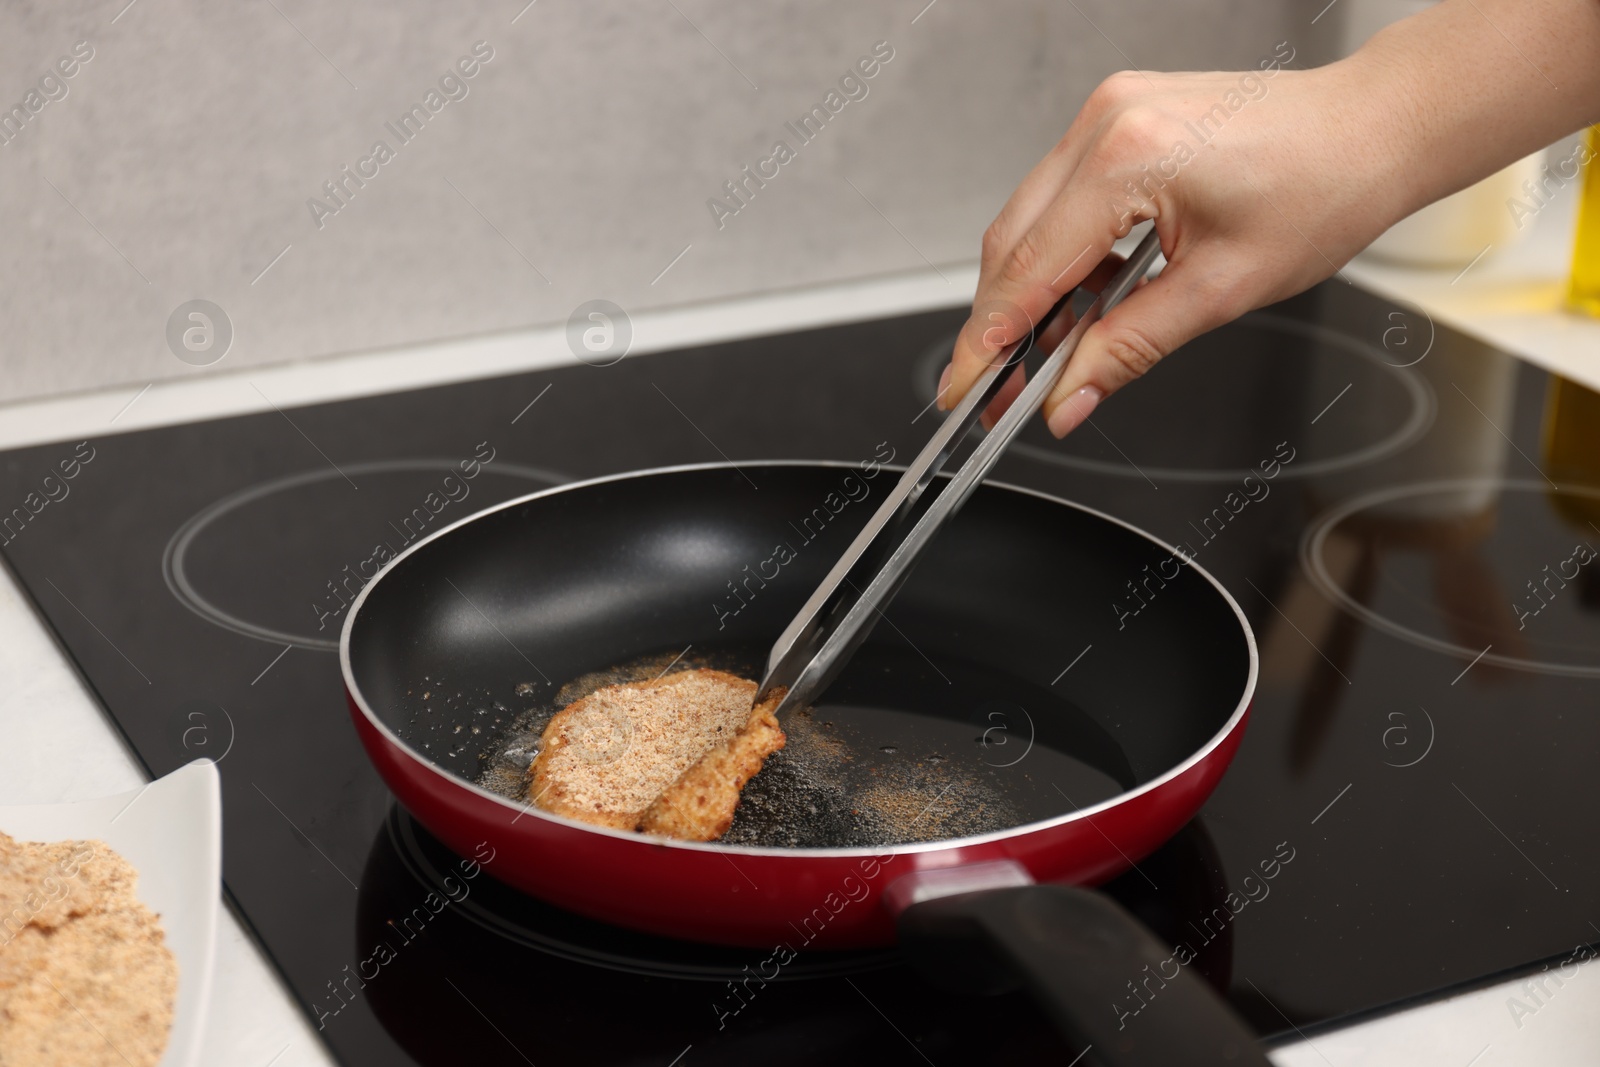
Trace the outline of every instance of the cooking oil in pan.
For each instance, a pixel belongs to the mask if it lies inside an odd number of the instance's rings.
[[[1036,686],[1002,678],[978,666],[941,659],[937,667],[909,648],[870,644],[861,649],[816,707],[793,715],[784,724],[788,742],[746,787],[725,842],[800,847],[830,847],[913,843],[1002,831],[1107,799],[1135,783],[1126,760],[1108,734],[1072,704]]]
[[[1076,706],[1036,685],[1000,678],[978,666],[943,661],[936,667],[911,649],[868,643],[815,707],[786,717],[787,742],[746,786],[725,843],[782,847],[878,846],[938,840],[1006,830],[1028,822],[1055,817],[1109,798],[1135,784],[1125,757],[1106,732]],[[531,709],[516,720],[479,783],[514,799],[525,800],[526,773],[545,725],[557,710],[602,686],[657,677],[664,669],[711,667],[758,678],[755,657],[727,651],[673,660],[673,655],[653,656],[572,681],[545,707]]]

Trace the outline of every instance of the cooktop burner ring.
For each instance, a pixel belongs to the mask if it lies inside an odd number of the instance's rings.
[[[1430,384],[1408,364],[1397,364],[1386,358],[1383,352],[1348,335],[1321,325],[1264,312],[1251,312],[1239,321],[1282,331],[1302,341],[1313,340],[1366,361],[1387,374],[1405,390],[1410,413],[1398,427],[1379,440],[1347,452],[1322,459],[1307,458],[1283,466],[1277,477],[1286,480],[1322,476],[1374,463],[1403,450],[1421,439],[1433,425],[1437,412],[1437,399]],[[1093,473],[1146,480],[1151,479],[1198,483],[1232,483],[1260,473],[1252,468],[1191,468],[1115,462],[1077,455],[1018,439],[1009,446],[1006,454],[1024,457],[1037,462]],[[932,343],[914,363],[912,384],[919,401],[932,405],[940,372],[948,361],[955,333]]]
[[[197,539],[217,520],[243,506],[267,497],[316,483],[365,474],[404,472],[458,472],[458,460],[434,458],[377,461],[303,471],[262,482],[226,495],[191,516],[175,532],[162,551],[162,573],[167,588],[178,601],[195,614],[224,629],[270,643],[312,650],[337,652],[338,639],[312,636],[254,622],[214,603],[198,589],[187,571],[187,558]],[[481,474],[496,474],[525,480],[544,486],[557,486],[573,480],[570,475],[502,461],[483,468]]]
[[[1536,659],[1496,652],[1491,648],[1474,648],[1424,633],[1376,611],[1352,597],[1331,572],[1326,557],[1328,536],[1342,522],[1377,505],[1436,493],[1527,492],[1553,492],[1600,502],[1600,486],[1559,486],[1554,489],[1545,481],[1483,477],[1434,480],[1391,486],[1350,498],[1316,517],[1303,533],[1300,549],[1301,563],[1314,586],[1344,611],[1377,630],[1417,646],[1467,660],[1515,670],[1575,678],[1600,678],[1600,666]]]

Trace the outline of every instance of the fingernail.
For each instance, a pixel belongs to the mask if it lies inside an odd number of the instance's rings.
[[[1104,393],[1098,388],[1092,385],[1086,385],[1067,397],[1048,419],[1048,429],[1058,439],[1065,437],[1090,416],[1099,402],[1103,399]]]
[[[936,404],[939,410],[947,410],[946,394],[953,372],[953,363],[946,365],[940,377],[936,391]]]

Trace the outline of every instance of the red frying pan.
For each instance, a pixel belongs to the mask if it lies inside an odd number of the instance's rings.
[[[989,990],[1023,983],[1104,1062],[1267,1063],[1244,1028],[1201,981],[1180,970],[1135,1022],[1106,1007],[1173,953],[1105,897],[1067,885],[1097,885],[1138,862],[1187,823],[1217,784],[1239,744],[1259,669],[1254,639],[1240,608],[1213,577],[1153,537],[1107,515],[1032,491],[985,483],[934,539],[869,638],[805,718],[785,721],[791,741],[751,783],[726,839],[701,845],[582,824],[532,808],[503,774],[518,732],[555,710],[555,692],[570,680],[630,663],[713,662],[757,676],[760,657],[851,541],[895,476],[872,464],[768,463],[682,467],[597,479],[518,498],[439,531],[395,559],[360,594],[341,634],[341,660],[354,722],[371,759],[402,804],[439,839],[501,880],[555,905],[623,926],[688,939],[785,951],[882,945],[895,941],[934,978]],[[805,747],[825,733],[831,764]]]

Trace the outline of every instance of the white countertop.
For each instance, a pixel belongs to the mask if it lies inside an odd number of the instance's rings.
[[[1470,266],[1423,270],[1401,267],[1360,256],[1340,272],[1354,282],[1425,312],[1434,322],[1445,324],[1558,374],[1600,391],[1600,322],[1562,311],[1570,262],[1576,203],[1575,184],[1556,196],[1530,223],[1520,241],[1490,250]]]
[[[551,366],[574,362],[559,327],[231,373],[224,363],[175,381],[0,407],[0,448],[86,437]],[[0,576],[0,675],[12,680],[0,712],[0,804],[54,802],[109,794],[142,784],[141,772],[12,579]],[[1600,1047],[1600,979],[1587,967],[1518,1023],[1507,1008],[1508,997],[1527,999],[1514,982],[1404,1011],[1279,1049],[1272,1056],[1282,1067],[1374,1067],[1425,1062],[1477,1067],[1515,1063],[1592,1064]],[[1471,333],[1545,367],[1600,389],[1600,323],[1575,319],[1557,310],[1571,232],[1570,205],[1551,205],[1519,246],[1489,254],[1453,283],[1457,271],[1409,271],[1360,261],[1345,269],[1349,278],[1421,309],[1435,321]],[[970,266],[651,313],[634,318],[634,355],[711,341],[956,305],[971,297],[977,268]],[[303,1067],[334,1063],[258,948],[231,913],[225,912],[203,1063],[247,1067]]]

